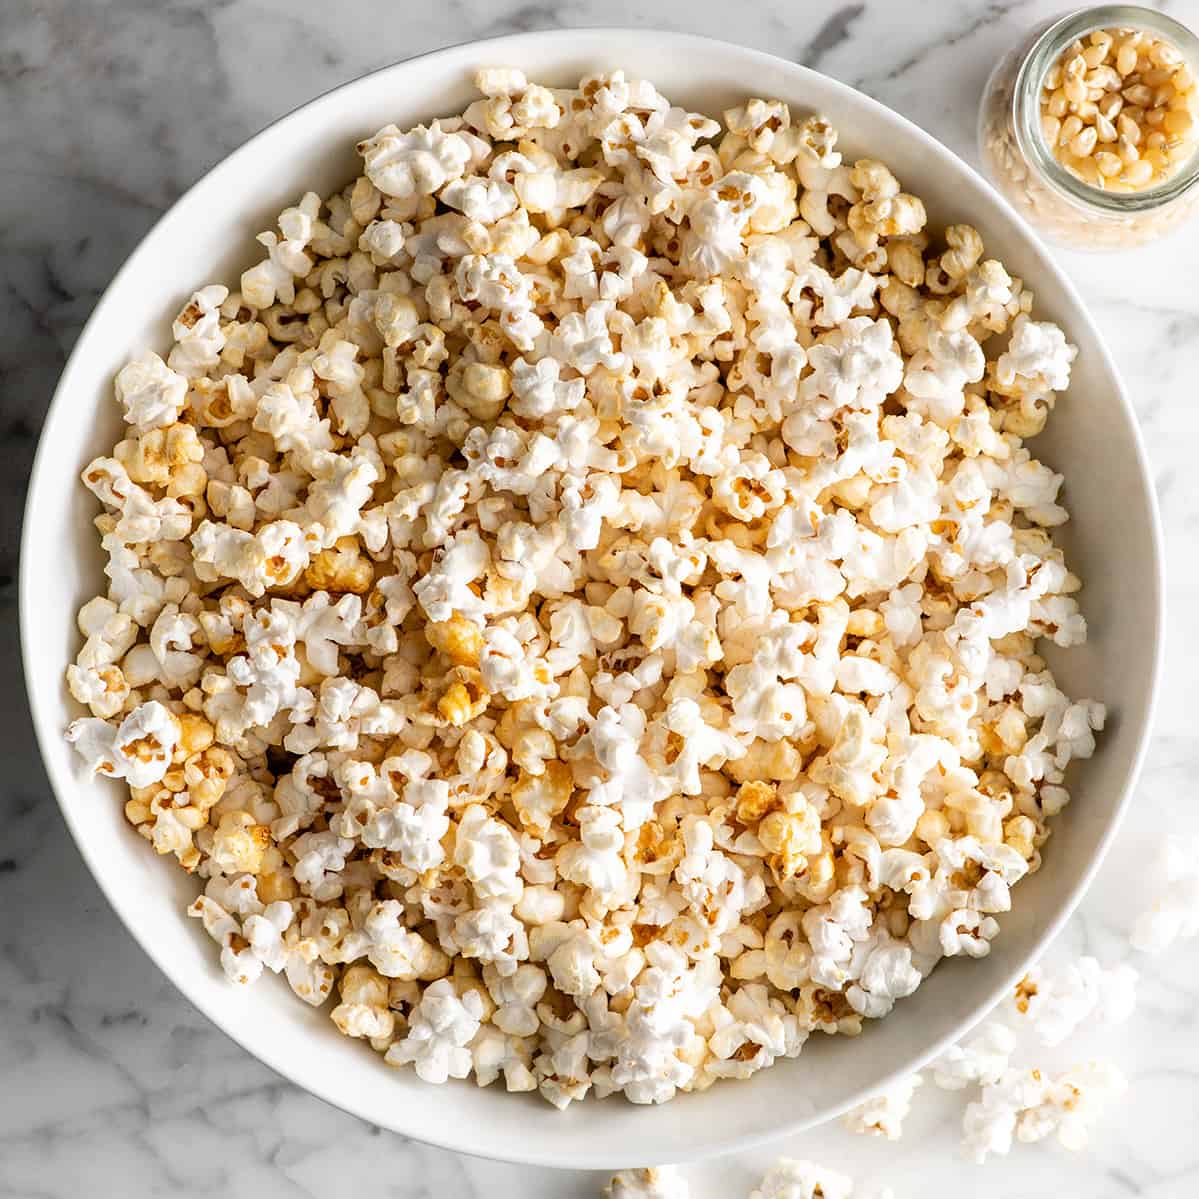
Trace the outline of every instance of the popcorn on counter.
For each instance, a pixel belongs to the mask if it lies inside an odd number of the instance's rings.
[[[672,1165],[653,1168],[620,1171],[611,1177],[603,1192],[604,1199],[690,1199],[690,1186]]]

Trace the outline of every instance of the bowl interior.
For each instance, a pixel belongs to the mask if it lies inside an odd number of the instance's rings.
[[[469,1153],[541,1164],[601,1168],[686,1160],[818,1123],[939,1050],[992,1004],[1066,917],[1099,860],[1140,761],[1156,678],[1161,620],[1160,552],[1156,510],[1135,423],[1112,363],[1074,293],[1027,228],[981,179],[932,139],[888,110],[824,76],[757,52],[683,34],[594,30],[521,35],[454,48],[382,70],[326,95],[267,129],[202,179],[153,230],[112,283],[76,346],[44,428],[30,492],[22,556],[22,633],[27,681],[42,752],[69,826],[111,903],[142,946],[193,1003],[258,1057],[305,1088],[378,1125]],[[885,159],[906,187],[926,200],[934,226],[964,220],[980,228],[989,250],[1036,290],[1038,314],[1057,320],[1080,349],[1073,384],[1034,450],[1067,476],[1066,501],[1074,517],[1062,536],[1072,567],[1084,580],[1090,643],[1053,661],[1065,688],[1106,702],[1112,715],[1097,757],[1071,771],[1073,802],[1058,820],[1041,872],[1025,881],[989,959],[945,962],[920,991],[858,1039],[813,1037],[799,1059],[651,1110],[614,1099],[557,1112],[536,1098],[462,1083],[435,1088],[382,1066],[376,1054],[336,1033],[327,1015],[299,1002],[275,979],[242,991],[223,981],[211,943],[184,913],[196,884],[150,850],[123,820],[117,786],[84,778],[60,734],[77,711],[61,680],[79,645],[74,613],[103,581],[92,521],[95,505],[76,477],[90,457],[110,449],[120,428],[110,380],[131,352],[168,345],[170,320],[193,289],[209,281],[231,282],[254,259],[252,237],[308,189],[325,195],[354,175],[353,143],[386,122],[410,123],[459,112],[468,100],[475,67],[517,64],[538,81],[567,86],[589,71],[618,68],[651,79],[674,101],[713,115],[751,95],[781,97],[799,111],[822,110],[838,128],[846,151]]]

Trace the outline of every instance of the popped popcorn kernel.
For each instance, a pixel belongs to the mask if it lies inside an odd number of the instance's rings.
[[[1094,957],[1083,956],[1060,972],[1051,973],[1036,965],[1016,986],[1013,1006],[1018,1014],[1032,1029],[1043,1045],[1052,1046],[1060,1044],[1078,1027],[1093,1016],[1104,1024],[1119,1024],[1128,1019],[1135,1005],[1137,972],[1126,964],[1105,970]]]
[[[425,627],[425,633],[431,645],[442,652],[457,666],[477,667],[483,646],[482,631],[478,625],[455,612],[447,621],[430,621]]]
[[[918,1073],[901,1080],[894,1085],[851,1110],[844,1118],[844,1122],[849,1131],[883,1137],[892,1141],[900,1139],[904,1120],[909,1112],[915,1091],[924,1081]]]
[[[850,1177],[808,1161],[781,1158],[766,1174],[750,1194],[750,1199],[854,1199],[856,1186]]]
[[[617,1172],[609,1181],[602,1192],[605,1199],[689,1199],[691,1188],[673,1165]]]
[[[1199,846],[1181,835],[1169,833],[1157,855],[1160,874],[1164,881],[1164,890],[1151,907],[1137,918],[1131,934],[1132,946],[1142,952],[1155,954],[1164,951],[1179,938],[1190,938],[1199,933]]]

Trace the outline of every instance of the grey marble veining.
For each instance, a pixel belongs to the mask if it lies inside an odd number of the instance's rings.
[[[990,65],[1021,32],[1061,7],[1061,0],[940,0],[927,4],[696,0],[665,3],[450,0],[434,5],[344,0],[335,5],[292,0],[0,0],[0,659],[8,666],[0,713],[0,1199],[69,1199],[85,1183],[94,1196],[323,1196],[350,1191],[399,1199],[514,1196],[542,1199],[596,1195],[597,1177],[488,1164],[413,1144],[345,1116],[282,1081],[205,1022],[162,978],[112,916],[70,842],[34,752],[17,666],[15,586],[20,508],[40,421],[69,348],[107,281],[156,218],[197,176],[269,120],[329,87],[390,61],[464,39],[554,26],[623,25],[684,29],[743,42],[814,66],[895,107],[972,161],[977,98]],[[1145,861],[1163,829],[1192,823],[1199,743],[1192,712],[1197,653],[1193,614],[1199,607],[1199,480],[1191,460],[1199,425],[1193,380],[1199,369],[1199,230],[1124,259],[1061,256],[1093,309],[1133,390],[1161,500],[1170,557],[1170,656],[1157,731],[1138,801],[1100,878],[1053,952],[1093,951],[1109,962],[1128,957],[1126,929],[1153,889]],[[811,1156],[895,1187],[897,1195],[1190,1199],[1199,1184],[1199,943],[1144,962],[1141,1003],[1133,1026],[1070,1045],[1073,1055],[1110,1054],[1130,1073],[1132,1094],[1087,1155],[1071,1156],[1049,1146],[1021,1147],[1010,1158],[978,1171],[955,1155],[959,1100],[924,1089],[899,1145],[854,1139],[837,1127],[689,1171],[698,1198],[742,1195],[778,1151]],[[1199,0],[1161,5],[1192,26],[1199,25]]]

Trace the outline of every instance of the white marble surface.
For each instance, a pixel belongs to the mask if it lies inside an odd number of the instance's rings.
[[[0,0],[0,656],[11,664],[0,734],[0,1197],[126,1196],[386,1194],[397,1199],[494,1195],[546,1199],[597,1194],[596,1176],[498,1166],[423,1147],[357,1122],[281,1081],[201,1019],[158,973],[110,914],[69,839],[37,760],[16,670],[15,583],[20,502],[39,423],[64,357],[101,289],[156,216],[200,173],[273,117],[338,82],[395,59],[466,38],[559,25],[625,24],[686,29],[740,41],[816,66],[892,105],[971,160],[977,99],[987,69],[1006,46],[1063,0],[938,0],[924,4],[695,0],[673,3],[446,0],[434,5],[364,0]],[[1199,746],[1192,695],[1199,652],[1193,632],[1199,577],[1192,550],[1199,520],[1199,478],[1191,459],[1199,422],[1193,379],[1199,369],[1199,226],[1164,245],[1119,258],[1065,257],[1132,387],[1154,468],[1170,552],[1170,652],[1156,735],[1136,806],[1094,889],[1052,953],[1061,957],[1085,947],[1109,963],[1129,957],[1126,928],[1152,891],[1145,855],[1164,829],[1191,819]],[[1132,1077],[1129,1098],[1084,1156],[1036,1145],[978,1171],[955,1153],[960,1101],[925,1089],[899,1145],[868,1141],[830,1127],[777,1146],[894,1185],[897,1196],[1056,1197],[1183,1199],[1199,1193],[1199,942],[1145,963],[1140,1006],[1133,1026],[1073,1043],[1068,1056],[1111,1055]],[[775,1154],[770,1148],[688,1171],[699,1198],[742,1195]],[[1161,4],[1190,25],[1199,26],[1199,0]]]

